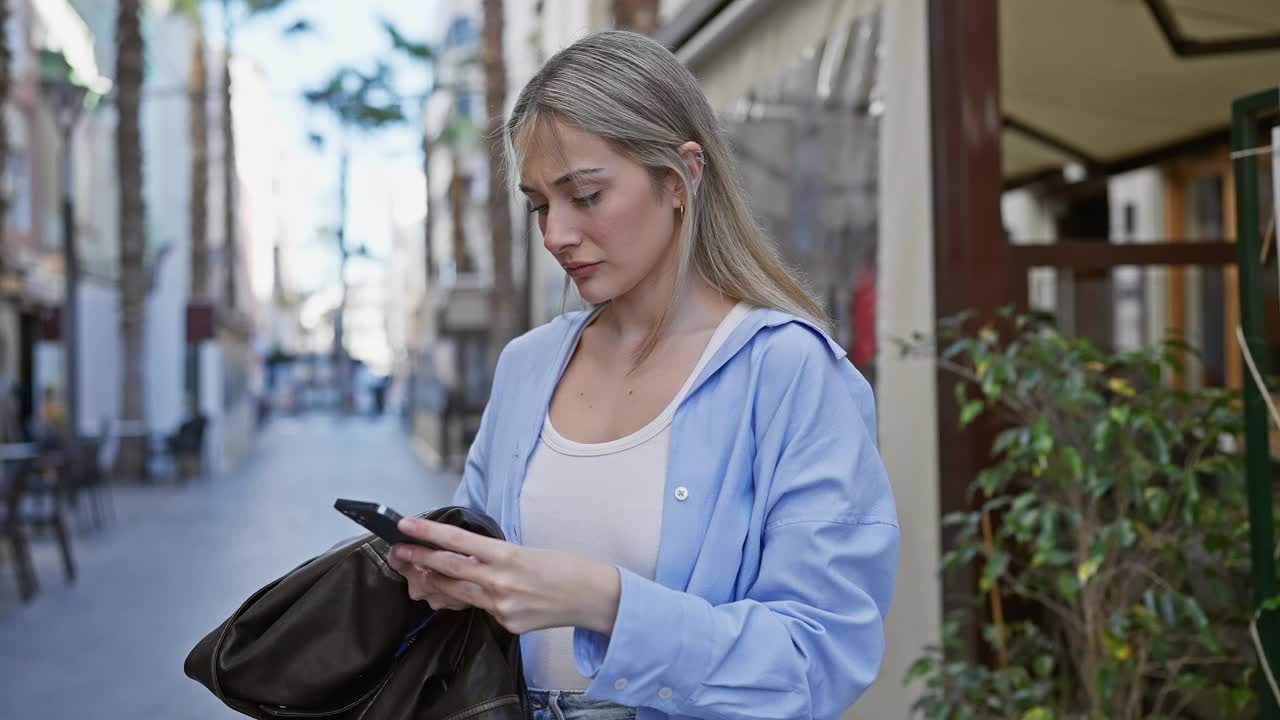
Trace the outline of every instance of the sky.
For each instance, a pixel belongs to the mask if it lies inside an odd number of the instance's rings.
[[[236,54],[259,64],[285,128],[281,141],[288,143],[289,155],[299,159],[285,171],[295,203],[290,223],[291,266],[286,268],[286,283],[299,290],[314,291],[337,280],[337,254],[333,240],[321,237],[318,230],[338,224],[339,155],[334,141],[317,150],[307,138],[314,131],[333,139],[332,124],[321,110],[309,108],[302,97],[305,90],[322,86],[338,67],[349,66],[370,71],[378,59],[390,61],[396,71],[397,86],[405,95],[419,95],[431,81],[427,67],[394,56],[379,19],[390,19],[406,37],[437,43],[446,29],[448,0],[293,0],[277,11],[244,19],[238,26],[234,41]],[[424,212],[419,130],[415,126],[420,109],[414,100],[403,107],[411,122],[373,136],[353,137],[346,236],[350,245],[365,244],[374,257],[386,257],[390,250],[393,222],[407,223]],[[381,271],[381,265],[353,261],[350,278],[368,277]],[[208,28],[221,29],[220,3],[209,3]],[[301,18],[312,24],[310,33],[287,36],[284,31]]]

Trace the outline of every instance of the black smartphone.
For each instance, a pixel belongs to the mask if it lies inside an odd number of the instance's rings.
[[[336,509],[390,544],[404,543],[432,547],[428,544],[405,535],[398,528],[398,523],[404,516],[382,504],[339,498],[333,503]]]

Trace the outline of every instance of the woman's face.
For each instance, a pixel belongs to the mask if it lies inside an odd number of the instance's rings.
[[[545,246],[572,278],[584,300],[595,305],[621,297],[647,281],[652,282],[666,267],[674,242],[678,198],[670,182],[657,187],[646,167],[619,153],[601,138],[572,126],[557,123],[557,138],[533,143],[521,169],[520,187],[537,217]],[[550,152],[547,148],[559,146],[559,152]]]

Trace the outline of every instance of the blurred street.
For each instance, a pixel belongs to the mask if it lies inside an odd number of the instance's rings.
[[[201,719],[238,717],[182,672],[186,653],[257,588],[360,529],[331,508],[334,499],[341,496],[381,501],[406,513],[447,502],[456,481],[452,476],[430,472],[419,461],[394,418],[336,417],[316,414],[276,419],[264,426],[257,443],[237,470],[186,485],[129,485],[113,487],[116,519],[96,531],[77,513],[74,543],[79,576],[72,586],[64,582],[55,542],[37,541],[35,551],[40,590],[35,603],[19,605],[10,564],[0,569],[0,707],[0,719],[19,720],[79,718],[114,719]]]

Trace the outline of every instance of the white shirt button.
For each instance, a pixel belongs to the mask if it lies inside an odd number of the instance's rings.
[[[625,690],[628,684],[628,680],[619,678],[614,685],[616,689],[620,691]]]
[[[672,689],[668,687],[664,687],[659,690],[658,694],[661,699],[665,700],[670,699],[673,693]]]
[[[683,501],[688,498],[689,492],[687,488],[683,486],[675,488],[674,497],[679,501]]]

